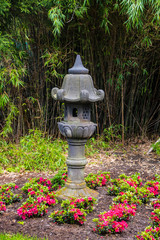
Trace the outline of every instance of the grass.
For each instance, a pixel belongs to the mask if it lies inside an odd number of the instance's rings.
[[[30,131],[30,134],[21,138],[19,144],[12,143],[8,143],[2,139],[0,141],[0,165],[8,171],[18,172],[22,170],[37,171],[47,171],[49,170],[54,171],[61,168],[65,167],[65,158],[64,154],[67,148],[67,143],[61,140],[57,140],[53,141],[50,137],[43,137],[43,133],[38,130],[34,131]]]
[[[156,142],[156,143],[152,145],[153,149],[156,153],[156,154],[160,156],[160,141]]]
[[[29,134],[25,136],[20,138],[20,140],[18,144],[11,142],[6,142],[2,137],[0,140],[0,173],[6,170],[10,172],[31,171],[54,171],[59,170],[64,168],[65,166],[66,159],[64,155],[67,151],[68,146],[67,141],[59,140],[61,139],[52,140],[51,137],[44,137],[42,132],[38,130],[30,130]],[[105,150],[106,151],[111,148],[109,142],[104,141],[104,135],[97,140],[94,138],[88,139],[86,146],[86,155],[91,156],[96,155],[97,157],[101,150]]]
[[[85,149],[86,149],[86,155],[89,156],[97,155],[99,154],[101,150],[105,150],[106,151],[110,149],[111,147],[109,143],[109,142],[104,141],[103,137],[100,137],[97,141],[95,138],[91,138],[87,141]]]
[[[20,140],[18,144],[10,142],[6,142],[2,137],[0,140],[0,174],[5,170],[10,172],[33,171],[48,171],[52,172],[54,171],[63,169],[66,165],[66,157],[63,155],[67,155],[67,151],[68,147],[67,141],[59,140],[61,139],[52,140],[51,137],[45,137],[41,131],[37,130],[30,130],[29,134],[25,136],[20,138]],[[98,158],[100,152],[105,151],[107,156],[110,153],[106,152],[111,149],[116,151],[117,149],[122,148],[120,141],[114,142],[111,138],[107,131],[108,137],[106,137],[106,133],[101,135],[97,140],[94,138],[89,139],[86,144],[86,156],[95,156]],[[160,155],[160,142],[152,146],[158,155]]]
[[[41,240],[39,238],[35,237],[33,237],[25,236],[19,233],[15,234],[11,235],[13,234],[8,234],[6,233],[2,234],[4,233],[0,233],[0,240]],[[43,240],[48,240],[44,238],[43,238]]]

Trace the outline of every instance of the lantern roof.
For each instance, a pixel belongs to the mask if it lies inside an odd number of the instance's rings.
[[[55,88],[52,89],[52,97],[56,100],[58,100],[64,102],[94,102],[98,101],[103,100],[104,96],[104,91],[102,90],[98,90],[94,88],[92,77],[88,74],[89,70],[83,66],[80,55],[77,55],[75,62],[73,67],[68,70],[69,75],[68,73],[64,78],[63,83],[61,89]]]

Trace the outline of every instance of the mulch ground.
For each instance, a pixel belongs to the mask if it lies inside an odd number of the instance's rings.
[[[13,204],[7,207],[6,212],[0,216],[0,232],[7,232],[14,233],[18,232],[32,236],[36,236],[40,238],[45,237],[49,239],[64,240],[68,239],[73,240],[95,240],[99,239],[116,240],[114,239],[123,240],[132,240],[137,233],[143,231],[150,221],[149,218],[152,210],[149,204],[140,206],[138,208],[135,217],[128,222],[128,228],[123,233],[112,235],[100,236],[92,231],[95,225],[92,219],[98,217],[99,213],[104,211],[108,211],[109,207],[112,203],[112,197],[107,194],[107,187],[106,187],[96,189],[99,193],[99,200],[93,212],[87,215],[87,220],[83,226],[65,224],[61,225],[54,224],[48,217],[52,211],[60,209],[60,204],[53,207],[50,207],[47,215],[41,218],[37,218],[25,219],[23,226],[21,223],[22,221],[17,214],[17,208],[19,208],[22,202]],[[111,174],[111,178],[115,178],[122,173],[129,175],[139,172],[144,182],[151,179],[156,173],[160,175],[160,158],[154,153],[147,155],[146,153],[149,149],[150,143],[139,142],[135,144],[129,145],[123,150],[119,149],[114,151],[102,152],[95,157],[88,158],[88,163],[85,169],[85,173],[86,175],[91,172],[95,173],[100,170],[105,171],[109,171]],[[52,174],[42,173],[9,173],[0,174],[0,184],[12,182],[16,183],[21,188],[28,178],[37,177],[49,178],[54,176]],[[25,197],[22,201],[25,201]]]

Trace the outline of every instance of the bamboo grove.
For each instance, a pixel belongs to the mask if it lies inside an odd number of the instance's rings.
[[[61,87],[63,78],[67,71],[73,64],[76,54],[80,54],[85,67],[89,69],[96,88],[105,90],[105,100],[93,107],[93,119],[98,125],[96,133],[100,134],[109,127],[116,126],[121,126],[120,130],[123,138],[124,136],[156,134],[160,131],[160,28],[160,5],[159,0],[69,0],[0,0],[0,114],[0,134],[5,137],[10,137],[17,139],[27,133],[29,129],[39,129],[56,137],[58,134],[57,123],[63,116],[63,104],[56,103],[51,97],[51,89],[56,86]]]

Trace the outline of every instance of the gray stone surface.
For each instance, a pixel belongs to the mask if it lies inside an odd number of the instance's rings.
[[[89,70],[83,66],[80,55],[77,55],[75,62],[73,67],[68,70],[68,73],[71,74],[88,74],[89,72]]]
[[[92,122],[67,122],[61,121],[63,122],[59,122],[58,125],[60,131],[62,135],[68,138],[88,139],[89,138],[92,136],[96,129],[96,124]]]
[[[67,74],[64,79],[63,82],[62,87],[61,89],[55,88],[52,89],[52,97],[56,100],[58,100],[64,102],[96,102],[104,99],[104,91],[95,89],[93,85],[93,81],[91,76],[87,74]]]
[[[87,162],[85,155],[85,144],[87,139],[91,137],[96,129],[96,124],[90,121],[91,119],[91,103],[98,101],[103,100],[104,96],[104,90],[96,90],[93,85],[93,81],[91,77],[88,73],[89,71],[82,64],[80,56],[78,55],[75,62],[74,66],[68,71],[70,73],[65,76],[61,89],[53,88],[51,93],[53,98],[57,100],[61,101],[65,103],[65,108],[64,121],[59,122],[58,125],[60,131],[62,135],[66,137],[69,145],[68,156],[66,163],[68,167],[68,176],[65,187],[57,191],[57,195],[59,199],[62,199],[74,197],[86,197],[90,196],[98,198],[98,193],[86,187],[86,184],[84,180],[84,169]]]

